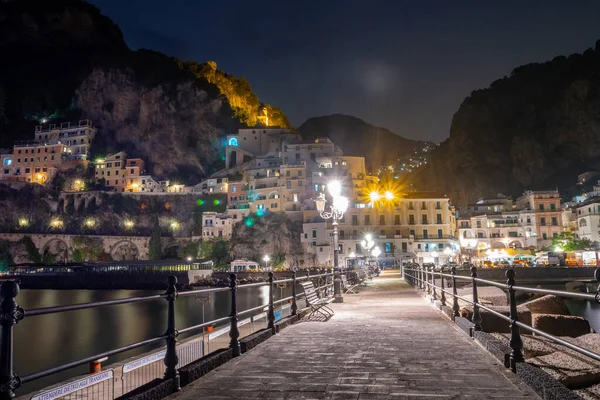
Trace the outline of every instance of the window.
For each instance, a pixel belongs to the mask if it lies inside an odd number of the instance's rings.
[[[4,174],[9,174],[9,169],[4,169]]]
[[[134,174],[134,169],[132,169],[134,168],[130,169],[130,173],[133,174]]]
[[[436,217],[436,222],[437,224],[441,224],[443,223],[442,220],[442,216],[441,214],[437,214]]]
[[[441,203],[442,202],[438,201],[436,203],[436,209],[441,209]]]
[[[554,226],[558,225],[557,221],[557,217],[552,217],[552,225]]]
[[[54,157],[56,156],[52,155],[51,157],[51,161],[52,160],[56,159]]]
[[[414,206],[412,201],[410,202],[409,203],[409,210],[414,210]]]
[[[35,170],[35,173],[39,173],[40,172],[40,168],[35,168],[34,172]]]
[[[556,209],[556,205],[557,204],[554,203],[550,204],[550,209],[553,211],[557,210]]]
[[[110,172],[112,171],[107,171],[107,176],[110,176]]]
[[[26,174],[29,174],[30,172],[30,168],[26,168],[25,171]]]
[[[558,237],[558,233],[553,233],[553,238],[557,238]]]
[[[352,225],[358,225],[358,215],[354,214],[352,216]]]
[[[478,238],[484,238],[484,234],[482,232],[478,232],[477,235]]]
[[[395,225],[400,225],[400,215],[395,215],[394,220]]]
[[[546,221],[545,217],[542,217],[540,220],[540,225],[544,226],[546,225]]]
[[[299,170],[298,173],[298,177],[302,177],[303,175],[303,174],[302,170]]]
[[[420,251],[421,247],[421,244],[417,244],[417,247]]]
[[[379,220],[379,224],[381,225],[385,225],[385,217],[384,215],[380,215]]]
[[[586,227],[587,225],[587,224],[586,220],[582,219],[581,218],[579,225],[581,227]]]
[[[317,236],[317,231],[318,230],[314,229],[312,231],[312,238],[316,238]]]
[[[370,225],[370,215],[365,215],[365,225]]]
[[[423,201],[421,207],[423,208],[421,209],[426,209],[426,203],[427,202]]]
[[[299,180],[298,182],[298,186],[301,187],[302,185],[302,180]]]
[[[6,158],[3,160],[3,164],[8,166],[12,164],[12,159],[8,158]]]
[[[115,173],[115,175],[119,175],[119,170],[116,170]]]
[[[291,189],[291,183],[292,183],[291,181],[287,181],[286,185],[287,189]]]
[[[539,204],[539,209],[540,211],[544,211],[544,204]]]
[[[288,169],[286,172],[286,177],[290,177],[290,172]]]
[[[423,238],[426,239],[428,238],[428,231],[429,230],[425,229],[423,231]]]
[[[409,225],[414,225],[415,223],[414,215],[409,215]]]
[[[343,238],[345,234],[344,230],[340,230],[339,232],[339,236],[342,238]]]
[[[232,187],[232,191],[234,194],[237,190],[237,187],[235,186]]]
[[[544,234],[542,235],[544,240],[548,239],[547,238],[547,234],[546,233],[542,233]]]
[[[477,220],[476,224],[477,228],[481,228],[481,221],[479,220]]]
[[[415,230],[410,230],[409,234],[414,237],[415,235]]]
[[[442,229],[438,229],[438,238],[443,238],[443,231]]]
[[[25,157],[24,160],[25,163],[28,162],[28,157]]]

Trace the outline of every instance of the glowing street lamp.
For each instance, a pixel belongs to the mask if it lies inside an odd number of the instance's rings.
[[[390,191],[386,191],[384,195],[386,199],[390,201],[394,199],[394,193]]]
[[[265,263],[265,269],[268,269],[268,264],[270,260],[270,259],[269,255],[265,255],[263,258],[263,260]]]
[[[374,191],[369,194],[370,201],[373,203],[379,200],[380,200],[381,197],[379,193],[375,191]]]
[[[134,224],[135,223],[131,220],[125,220],[124,223],[124,225],[126,229],[129,229],[133,228]]]
[[[381,254],[381,250],[377,245],[376,248],[375,246],[371,252],[372,256],[376,258]]]
[[[328,191],[332,198],[331,204],[328,210],[326,206],[327,201],[324,193],[320,193],[315,201],[317,210],[322,218],[326,220],[328,219],[332,219],[334,248],[334,268],[339,268],[339,256],[338,233],[338,220],[342,218],[348,207],[349,201],[347,197],[341,195],[342,186],[340,182],[335,180],[328,183],[327,186]]]

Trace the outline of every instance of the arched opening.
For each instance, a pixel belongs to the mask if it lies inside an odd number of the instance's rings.
[[[112,246],[111,255],[112,259],[118,261],[137,260],[139,257],[139,250],[137,246],[132,242],[128,240],[124,240],[119,242]]]
[[[237,163],[237,151],[234,150],[229,153],[229,168],[233,168]]]

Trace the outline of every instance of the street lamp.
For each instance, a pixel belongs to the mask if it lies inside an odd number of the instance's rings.
[[[267,255],[266,254],[263,258],[263,260],[265,263],[265,269],[268,269],[268,262],[270,261],[270,257]]]
[[[326,211],[326,205],[327,201],[324,193],[320,193],[318,197],[315,201],[317,210],[322,218],[326,220],[332,219],[334,248],[334,268],[339,269],[339,256],[338,233],[338,220],[342,218],[348,207],[349,201],[347,197],[341,195],[341,183],[338,181],[330,181],[327,186],[328,191],[332,198],[331,204]]]
[[[371,253],[377,260],[378,257],[381,253],[381,249],[378,246],[374,247]]]
[[[390,191],[386,191],[384,195],[385,195],[386,200],[393,200],[395,196],[394,197],[394,193]]]

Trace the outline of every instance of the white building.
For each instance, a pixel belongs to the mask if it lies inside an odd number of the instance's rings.
[[[303,232],[301,235],[301,243],[308,257],[309,258],[304,260],[304,264],[308,266],[331,266],[333,263],[333,259],[332,236],[328,230],[326,222],[312,222],[303,224]]]
[[[585,238],[597,244],[600,244],[600,197],[596,197],[588,200],[588,201],[578,204],[575,208],[576,219],[577,223],[577,233],[580,238]]]
[[[68,122],[61,123],[59,127],[55,124],[50,124],[46,127],[39,125],[35,127],[35,141],[39,143],[51,144],[60,143],[66,144],[64,156],[84,160],[88,158],[91,145],[93,139],[97,133],[97,129],[93,127],[91,121],[86,119],[80,121],[76,124],[72,124]]]
[[[204,212],[202,215],[202,235],[203,239],[217,239],[221,238],[226,239],[230,239],[232,235],[233,225],[238,221],[233,216],[226,213]]]

